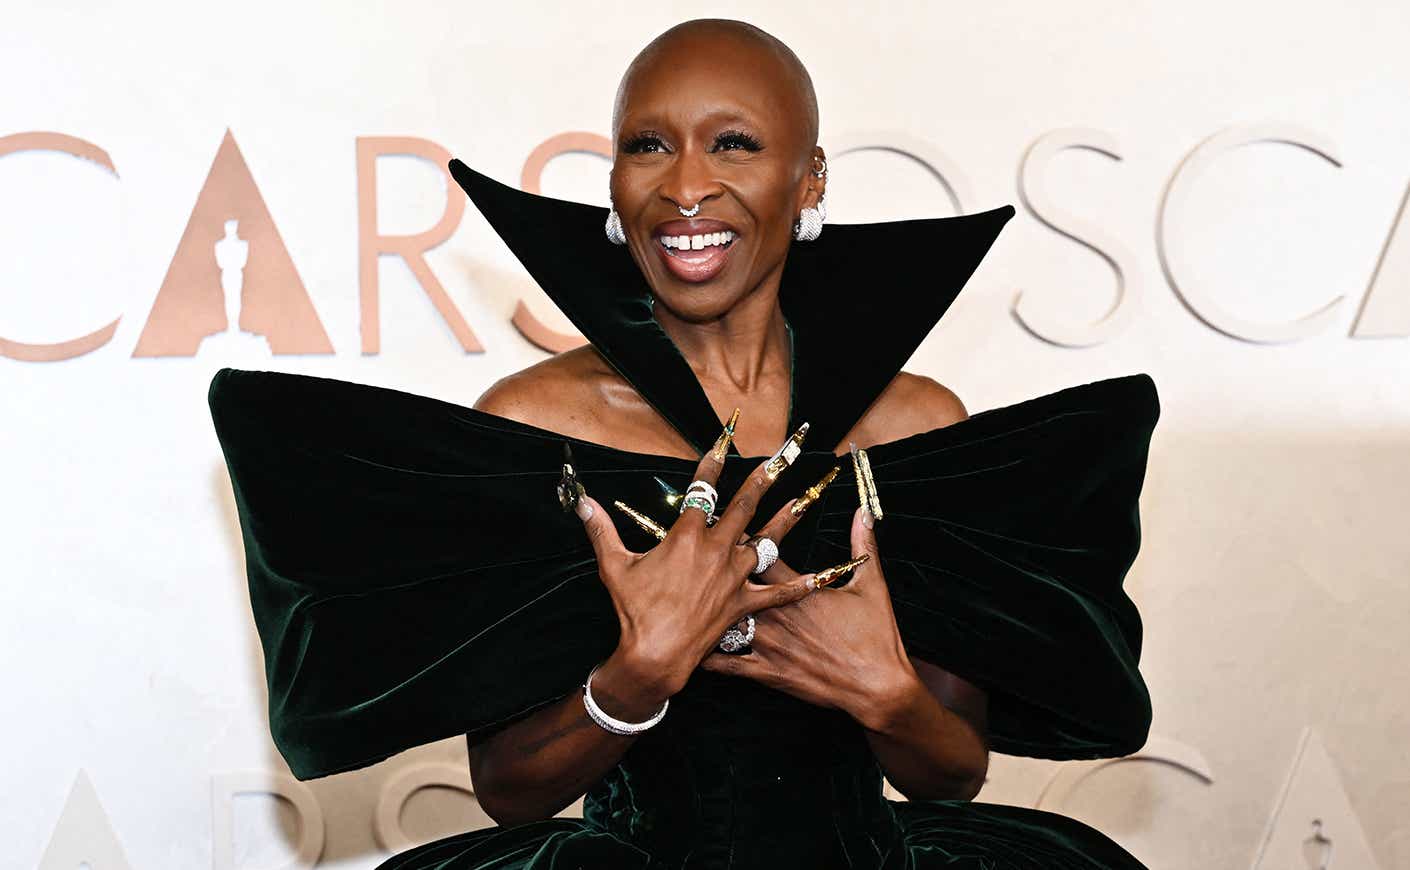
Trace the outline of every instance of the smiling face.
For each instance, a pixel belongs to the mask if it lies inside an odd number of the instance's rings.
[[[610,194],[623,225],[631,254],[647,279],[657,301],[683,320],[701,322],[720,318],[751,292],[776,290],[799,210],[817,203],[825,180],[814,177],[817,129],[816,106],[805,70],[782,44],[740,21],[698,20],[672,28],[648,46],[632,64],[622,82],[614,113],[614,158]],[[680,213],[699,204],[699,211],[687,219]]]

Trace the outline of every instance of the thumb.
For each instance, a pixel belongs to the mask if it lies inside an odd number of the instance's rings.
[[[610,518],[599,502],[584,493],[579,496],[574,511],[582,521],[600,567],[610,564],[612,557],[624,549],[623,545]]]
[[[858,507],[854,514],[850,532],[850,540],[851,550],[854,558],[863,554],[869,557],[867,561],[854,570],[854,579],[860,579],[864,576],[880,570],[880,563],[874,528],[874,520],[869,510],[864,505]],[[845,588],[850,588],[856,584],[851,583]]]
[[[746,581],[742,593],[743,611],[756,614],[773,607],[780,607],[800,601],[817,591],[811,584],[813,574],[799,575],[795,573],[790,579],[765,585],[750,580]]]

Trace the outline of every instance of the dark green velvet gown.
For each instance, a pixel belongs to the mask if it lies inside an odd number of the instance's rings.
[[[622,451],[424,396],[319,377],[224,368],[214,376],[208,398],[240,511],[253,611],[264,649],[272,736],[296,777],[308,779],[366,766],[415,745],[463,733],[472,743],[580,688],[589,669],[615,647],[619,626],[579,519],[560,510],[554,491],[567,441],[584,485],[601,504],[620,499],[670,520],[654,475],[684,491],[696,462]],[[1149,695],[1139,671],[1141,619],[1121,584],[1140,547],[1138,500],[1159,403],[1151,377],[1134,374],[1078,385],[868,449],[885,517],[877,526],[878,548],[908,653],[962,676],[990,693],[989,742],[995,752],[1058,759],[1119,757],[1143,746],[1152,719]],[[885,800],[880,766],[854,720],[742,679],[697,670],[660,725],[641,736],[613,771],[586,794],[585,816],[473,831],[411,849],[382,868],[1125,868],[1143,865],[1098,830],[1057,814],[980,802]],[[858,499],[849,464],[831,453],[945,312],[1015,210],[1007,206],[962,217],[827,227],[818,241],[794,244],[779,296],[794,341],[790,427],[811,422],[802,456],[774,483],[750,530],[836,463],[844,470],[781,545],[782,557],[798,571],[818,570],[849,557],[848,528]],[[702,453],[723,426],[681,354],[652,317],[645,281],[626,251],[604,240],[602,208],[522,193],[451,161],[452,173],[541,286],[613,366]],[[760,460],[732,451],[718,485],[723,505]],[[612,516],[626,545],[643,552],[655,541],[620,515]]]

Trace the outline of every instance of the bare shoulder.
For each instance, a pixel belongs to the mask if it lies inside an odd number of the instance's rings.
[[[486,390],[474,404],[475,409],[542,428],[573,435],[581,434],[605,385],[604,381],[615,374],[593,347],[585,345],[561,353],[499,379]]]
[[[473,405],[478,410],[582,440],[637,452],[696,458],[696,450],[589,344],[558,354],[495,382]]]
[[[953,390],[928,376],[902,371],[887,386],[839,445],[839,450],[845,450],[849,441],[854,441],[861,447],[888,442],[953,424],[969,417],[963,402]]]
[[[968,411],[958,395],[953,390],[930,377],[903,371],[898,374],[883,395],[891,402],[897,405],[898,412],[904,408],[912,408],[920,422],[925,424],[923,431],[952,424],[968,417]]]

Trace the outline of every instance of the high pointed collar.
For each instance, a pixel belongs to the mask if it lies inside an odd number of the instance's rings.
[[[807,420],[809,449],[832,450],[884,390],[949,307],[1016,210],[1010,204],[983,212],[952,217],[857,224],[828,224],[819,239],[792,245],[780,283],[780,307],[793,335],[792,396],[788,432]],[[504,185],[452,158],[448,170],[538,284],[596,349],[666,420],[702,453],[714,442],[723,426],[684,356],[653,316],[648,283],[625,247],[610,244],[603,231],[608,209],[529,193]]]

